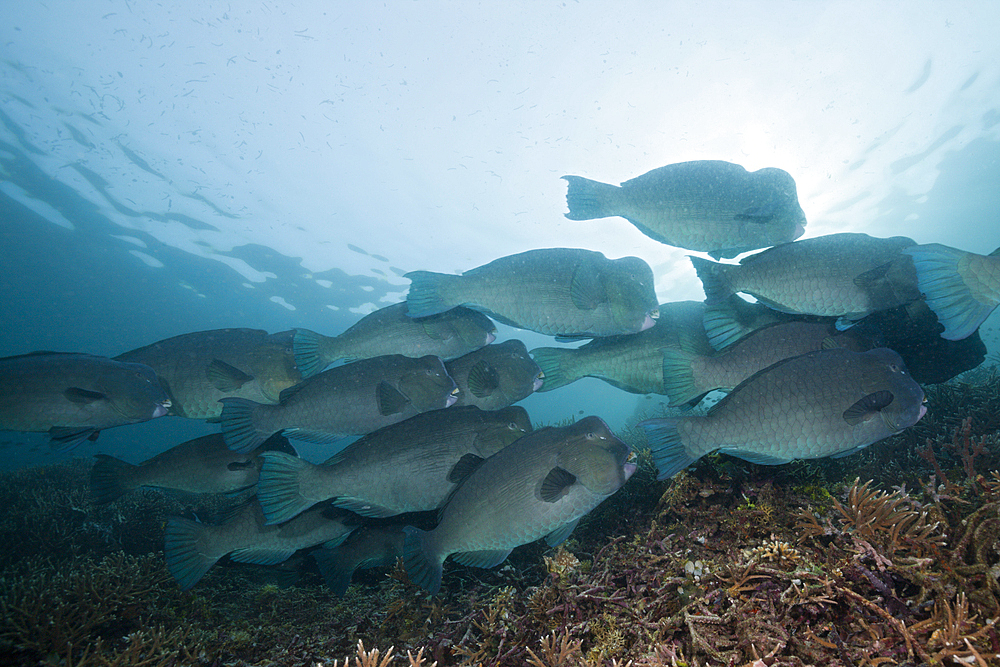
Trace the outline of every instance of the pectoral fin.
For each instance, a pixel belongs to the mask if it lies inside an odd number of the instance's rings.
[[[771,201],[760,205],[752,206],[739,213],[734,216],[736,220],[741,220],[761,224],[769,222],[773,220],[778,210],[778,203]]]
[[[403,410],[410,401],[408,398],[384,380],[379,383],[377,390],[377,396],[378,408],[381,415],[386,416],[397,414]]]
[[[877,414],[880,411],[892,403],[894,396],[890,391],[882,390],[867,395],[854,404],[843,413],[843,417],[848,424],[855,425],[867,421]]]
[[[206,375],[213,386],[219,391],[228,393],[238,390],[245,384],[253,379],[253,377],[225,362],[215,358],[206,368]]]
[[[540,490],[540,496],[543,501],[548,502],[555,502],[564,496],[569,487],[576,482],[577,478],[571,473],[560,467],[553,467],[543,481]]]
[[[853,281],[856,286],[863,289],[870,287],[874,283],[885,280],[887,274],[893,262],[888,262],[884,264],[862,273],[856,276]]]
[[[470,370],[468,374],[468,384],[470,392],[478,398],[482,398],[490,395],[499,388],[500,382],[499,374],[494,367],[484,360],[479,360]]]
[[[598,274],[591,263],[586,262],[577,266],[571,282],[570,293],[574,305],[580,310],[595,310],[605,299],[604,291]]]
[[[76,387],[71,387],[64,391],[64,396],[71,402],[79,404],[90,404],[102,400],[107,400],[107,395],[103,393],[83,389]]]
[[[447,478],[449,482],[459,484],[481,466],[485,459],[470,453],[467,453],[458,461],[449,473]]]

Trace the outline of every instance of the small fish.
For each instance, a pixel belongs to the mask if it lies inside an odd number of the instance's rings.
[[[706,252],[716,259],[734,257],[744,252],[791,241],[803,235],[806,218],[799,204],[794,179],[782,169],[768,168],[749,173],[740,165],[721,161],[693,161],[667,165],[622,183],[620,187],[575,176],[563,176],[569,185],[567,193],[568,219],[587,220],[615,216],[624,217],[650,238],[671,246]]]
[[[613,435],[605,423],[596,417],[587,417],[569,426],[544,428],[524,437],[487,459],[459,486],[443,508],[437,527],[429,532],[407,526],[403,556],[407,573],[411,581],[435,595],[440,588],[443,562],[452,553],[460,564],[486,568],[494,567],[504,561],[514,547],[545,537],[548,544],[554,546],[567,538],[582,517],[619,489],[635,472],[635,465],[628,462],[630,447]]]
[[[401,513],[436,509],[462,480],[487,458],[530,431],[531,425],[526,410],[516,406],[493,412],[483,411],[471,405],[423,413],[364,436],[321,465],[314,465],[300,458],[276,452],[265,453],[257,493],[268,523],[279,523],[287,520],[315,504],[334,497],[335,505],[369,517],[383,517]]]
[[[645,431],[661,479],[670,478],[706,454],[717,451],[763,465],[777,465],[800,459],[846,456],[913,425],[926,413],[923,390],[907,373],[900,356],[885,347],[860,353],[841,348],[833,348],[804,354],[775,364],[744,381],[712,408],[706,416],[648,420],[638,423]]]
[[[445,363],[446,370],[454,379],[460,390],[456,406],[473,405],[483,410],[499,410],[525,398],[543,385],[543,375],[540,368],[530,356],[524,344],[519,340],[509,340],[503,343],[489,345]]]
[[[925,295],[928,306],[934,311],[944,328],[941,336],[948,340],[961,340],[975,332],[1000,302],[1000,247],[989,255],[981,255],[960,250],[939,244],[927,244],[910,247],[902,251],[912,257],[916,268],[919,289]]]
[[[457,400],[458,389],[439,358],[429,355],[416,360],[396,354],[353,362],[321,372],[282,392],[278,405],[267,405],[240,398],[224,398],[221,418],[222,429],[227,445],[235,451],[246,452],[253,450],[274,433],[283,431],[286,436],[312,442],[327,443],[348,435],[363,435],[426,411],[446,408]]]
[[[705,308],[702,302],[685,301],[659,305],[659,316],[654,327],[635,334],[595,339],[577,348],[542,347],[533,349],[530,353],[544,374],[544,382],[539,391],[544,392],[563,387],[584,377],[595,377],[625,391],[638,394],[664,394],[662,348],[682,347],[710,355],[712,349],[708,344],[702,324]]]
[[[141,363],[124,363],[103,357],[85,354],[45,352],[37,352],[0,359],[0,430],[31,432],[48,432],[54,447],[71,448],[86,440],[94,440],[102,429],[145,421],[166,415],[171,401],[160,385],[153,369]]]
[[[116,356],[117,361],[144,363],[154,368],[172,401],[170,414],[193,419],[217,419],[221,414],[222,406],[219,400],[226,397],[238,397],[263,403],[276,403],[281,391],[298,383],[303,377],[296,368],[292,347],[293,331],[270,334],[263,330],[235,328],[195,332],[174,337]]]
[[[657,313],[652,270],[643,260],[632,256],[610,261],[601,253],[581,249],[551,248],[529,251],[504,257],[456,276],[422,271],[410,272],[404,276],[412,281],[407,299],[409,317],[422,317],[443,312],[457,306],[466,306],[511,326],[550,335],[589,337],[636,333],[652,326]]]
[[[403,552],[404,533],[403,526],[363,526],[352,532],[342,544],[332,549],[324,548],[317,549],[311,552],[327,585],[336,596],[343,596],[350,584],[354,572],[359,569],[369,569],[377,567],[392,567]]]
[[[743,259],[738,265],[716,263],[697,257],[690,258],[703,285],[708,303],[720,302],[736,292],[750,293],[759,301],[779,312],[839,317],[838,328],[845,329],[872,312],[895,307],[920,298],[913,263],[901,250],[913,244],[912,240],[904,237],[879,238],[857,233],[841,233],[780,245]]]
[[[248,489],[257,483],[260,464],[259,454],[266,450],[282,451],[292,454],[296,453],[286,439],[278,434],[250,453],[241,454],[228,449],[221,434],[210,434],[177,445],[137,465],[103,454],[96,455],[97,460],[91,470],[90,481],[92,502],[96,505],[107,504],[138,487],[150,487],[192,494],[236,493]]]
[[[351,513],[329,508],[317,508],[279,526],[267,526],[257,501],[250,501],[237,509],[230,518],[217,525],[203,523],[179,517],[170,517],[166,523],[164,553],[167,568],[183,590],[189,590],[203,577],[214,564],[227,554],[233,561],[263,565],[273,565],[283,562],[299,550],[322,544],[332,548],[340,544],[357,526],[345,523]]]
[[[349,361],[391,354],[398,354],[415,358],[433,354],[447,361],[461,356],[495,341],[496,325],[484,315],[466,308],[457,308],[425,318],[415,319],[407,316],[407,304],[403,302],[380,309],[369,314],[338,336],[329,337],[304,329],[295,329],[294,344],[295,363],[304,377],[311,377],[336,361]]]
[[[782,360],[816,350],[843,347],[857,351],[869,349],[862,341],[847,333],[831,332],[828,323],[786,322],[758,329],[721,352],[705,355],[684,349],[663,349],[662,356],[664,389],[669,398],[669,406],[678,406],[695,401],[712,390],[730,390],[754,374]]]

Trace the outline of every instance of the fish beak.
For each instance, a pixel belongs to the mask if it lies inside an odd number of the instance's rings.
[[[532,389],[533,392],[537,392],[544,384],[544,373],[540,372],[536,377],[533,382]]]
[[[453,405],[457,402],[459,397],[460,389],[456,387],[452,391],[446,400],[446,406],[444,407],[449,407]]]
[[[155,407],[151,418],[156,418],[161,417],[167,415],[172,404],[172,403],[169,399],[161,402]]]

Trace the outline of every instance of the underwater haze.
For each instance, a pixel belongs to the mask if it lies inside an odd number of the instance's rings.
[[[728,160],[748,168],[780,167],[795,177],[809,237],[848,230],[941,243],[984,254],[995,249],[1000,145],[1000,8],[989,2],[932,3],[880,2],[770,3],[767,12],[756,3],[588,2],[160,3],[112,2],[3,3],[0,25],[0,205],[2,237],[0,284],[5,310],[0,355],[49,350],[113,355],[175,335],[214,328],[250,327],[276,331],[302,326],[333,336],[369,312],[406,298],[408,270],[459,273],[499,257],[535,248],[575,247],[641,257],[653,267],[660,302],[703,298],[685,250],[657,243],[620,219],[566,220],[564,173],[617,183],[664,164],[700,159]],[[543,421],[597,412],[617,426],[633,411],[635,398],[587,378],[571,391],[532,396],[524,405]],[[120,433],[111,431],[87,449],[141,459],[154,439],[201,434],[205,430],[160,419]],[[545,342],[533,334],[502,328],[501,337],[521,336],[530,348]],[[23,447],[13,447],[7,465],[31,459]],[[989,322],[982,332],[995,350]]]
[[[994,0],[0,1],[0,665],[334,665],[362,639],[368,649],[397,647],[391,664],[541,666],[1000,664],[1000,4]],[[105,422],[58,418],[101,405]],[[358,646],[356,664],[390,664]]]

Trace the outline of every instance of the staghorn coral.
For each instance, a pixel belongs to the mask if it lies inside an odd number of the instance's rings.
[[[277,586],[270,570],[223,563],[193,592],[181,595],[169,580],[129,594],[110,585],[108,599],[126,600],[111,612],[81,624],[71,656],[2,639],[5,660],[12,664],[148,664],[314,667],[319,664],[360,667],[461,664],[503,667],[560,661],[581,666],[802,667],[809,665],[1000,664],[1000,640],[993,622],[1000,614],[997,587],[1000,563],[1000,474],[988,474],[994,453],[988,413],[996,398],[995,388],[971,391],[960,415],[939,415],[916,434],[903,433],[856,457],[764,468],[715,456],[669,482],[656,482],[654,470],[641,468],[627,486],[585,519],[560,551],[537,543],[516,550],[504,565],[491,571],[448,565],[442,594],[431,599],[409,584],[402,568],[365,570],[342,599],[330,594],[308,558],[301,562],[295,586]],[[161,572],[158,555],[143,556],[161,540],[158,512],[175,500],[153,492],[137,493],[104,511],[86,505],[86,474],[70,468],[25,472],[9,488],[11,494],[32,483],[38,494],[10,500],[25,517],[0,516],[11,527],[10,544],[37,525],[64,526],[56,542],[47,545],[27,533],[28,556],[7,552],[0,559],[4,604],[3,632],[12,632],[10,595],[37,580],[55,588],[74,590],[66,581],[92,579],[104,568],[126,572],[144,558]],[[930,470],[915,452],[927,437],[933,438],[944,470],[954,481],[965,478],[960,455],[947,444],[968,416],[969,448],[982,440],[987,451],[975,456],[976,481],[962,482],[961,503],[936,484],[921,495],[922,480]],[[34,612],[81,616],[97,604],[88,597],[63,594],[66,610]],[[897,458],[917,466],[903,475],[883,462]],[[875,489],[904,482],[915,491]],[[137,526],[141,539],[128,539],[128,526]],[[745,522],[732,521],[741,507]],[[31,605],[17,597],[22,611]]]

